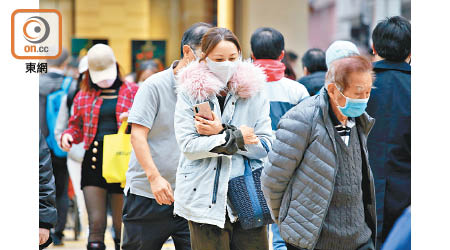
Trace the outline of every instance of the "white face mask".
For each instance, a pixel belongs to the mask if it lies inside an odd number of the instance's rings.
[[[108,80],[103,80],[97,83],[94,83],[101,88],[108,88],[112,86],[115,80],[116,79],[106,79]]]
[[[238,62],[241,60],[237,59],[234,62],[230,61],[217,62],[213,61],[207,57],[206,60],[208,68],[213,72],[216,77],[226,84],[231,78],[236,71],[237,70]]]

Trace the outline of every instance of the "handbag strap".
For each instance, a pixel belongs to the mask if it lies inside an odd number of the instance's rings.
[[[244,172],[244,176],[252,176],[252,171],[249,160],[246,156],[242,156],[244,157],[244,165],[245,167]]]
[[[248,158],[244,156],[244,163],[245,167],[244,174],[244,179],[250,199],[252,208],[253,208],[253,213],[255,217],[256,221],[261,222],[263,221],[263,211],[260,203],[258,199],[256,183],[255,182],[252,172],[249,159]]]
[[[118,131],[118,134],[125,134],[126,129],[128,125],[128,124],[127,120],[124,120],[121,125]]]

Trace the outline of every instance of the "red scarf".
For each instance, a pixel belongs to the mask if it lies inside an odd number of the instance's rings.
[[[285,74],[284,74],[286,66],[279,60],[265,59],[259,59],[254,61],[254,64],[263,68],[264,71],[267,76],[267,81],[270,82],[277,81],[283,78]]]

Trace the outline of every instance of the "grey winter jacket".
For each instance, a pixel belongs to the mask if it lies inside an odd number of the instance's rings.
[[[53,173],[50,150],[47,146],[46,141],[41,131],[39,131],[39,197],[39,227],[48,229],[52,227],[56,224],[57,220],[57,212],[55,206],[55,183]]]
[[[282,238],[288,243],[304,249],[314,249],[318,241],[327,212],[332,198],[337,169],[336,143],[334,133],[334,128],[329,116],[329,98],[326,90],[322,89],[318,95],[308,98],[287,112],[280,121],[276,135],[276,139],[269,154],[269,163],[264,167],[261,177],[262,189],[274,220],[279,226]],[[372,239],[375,243],[376,231],[375,191],[373,176],[369,165],[367,147],[367,137],[375,121],[365,113],[356,119],[356,125],[361,142],[363,158],[362,173],[363,177],[362,184],[366,223],[372,231]]]

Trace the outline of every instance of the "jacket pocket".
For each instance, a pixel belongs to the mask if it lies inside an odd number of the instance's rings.
[[[188,216],[192,216],[197,217],[206,214],[208,207],[211,203],[211,197],[213,182],[212,175],[208,173],[205,177],[205,173],[212,172],[206,166],[196,165],[189,165],[178,169],[176,176],[175,197],[175,203],[182,207],[184,213]]]
[[[292,196],[292,187],[294,179],[291,179],[287,187],[282,199],[280,207],[279,218],[279,224],[281,224],[285,219],[288,213],[289,208]]]
[[[184,166],[178,167],[177,172],[178,175],[189,175],[198,171],[199,171],[200,168],[204,167],[204,166],[200,164],[196,164],[195,162],[192,162]]]

